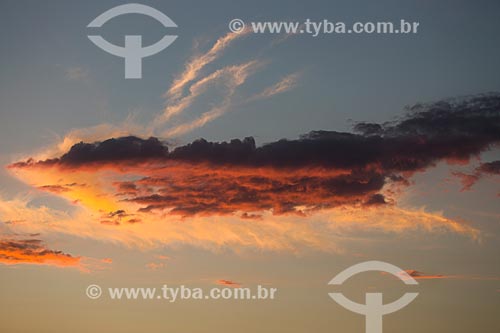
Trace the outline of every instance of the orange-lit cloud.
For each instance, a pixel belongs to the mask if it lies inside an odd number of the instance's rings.
[[[9,225],[18,232],[49,233],[63,234],[144,248],[167,246],[191,245],[205,249],[217,251],[223,248],[229,248],[237,252],[247,249],[256,249],[272,251],[299,253],[307,249],[329,252],[341,252],[345,250],[349,239],[359,238],[359,232],[373,232],[399,234],[411,232],[421,232],[438,235],[451,232],[474,238],[478,237],[478,231],[461,222],[447,218],[438,212],[429,212],[423,209],[404,209],[389,205],[360,208],[348,206],[317,211],[306,219],[297,215],[274,215],[269,211],[261,212],[259,219],[247,219],[239,217],[239,214],[220,216],[198,216],[183,218],[176,215],[169,215],[161,211],[139,212],[140,206],[133,203],[127,203],[122,207],[134,212],[141,223],[129,223],[128,219],[122,220],[117,216],[113,225],[100,223],[102,213],[100,208],[87,207],[80,203],[74,207],[73,211],[60,211],[42,206],[34,207],[22,200],[4,201],[0,199],[0,219],[7,221],[17,219],[17,223]]]
[[[449,278],[448,276],[442,275],[432,275],[426,274],[422,272],[415,270],[405,270],[406,273],[408,273],[408,275],[417,280],[432,279],[442,279]]]
[[[170,260],[170,257],[165,255],[157,255],[156,258],[160,260]]]
[[[216,281],[216,284],[229,287],[236,288],[240,288],[241,286],[241,284],[233,281],[222,279],[220,279]]]
[[[62,267],[70,267],[81,268],[81,257],[75,257],[60,251],[51,250],[45,247],[41,240],[37,239],[0,239],[0,264],[9,265],[29,264],[42,265],[48,265]]]
[[[416,270],[411,269],[403,271],[409,274],[408,275],[417,280],[427,280],[444,279],[467,280],[473,280],[494,281],[499,281],[500,277],[490,276],[466,275],[451,275],[431,274],[427,274]],[[402,276],[403,280],[405,275],[401,274],[401,278]]]
[[[252,137],[228,142],[211,142],[201,139],[171,150],[157,138],[142,139],[134,136],[109,139],[101,142],[76,144],[65,154],[58,158],[39,161],[29,160],[11,164],[10,169],[27,182],[41,189],[48,190],[102,212],[101,220],[103,224],[117,225],[125,221],[135,223],[143,220],[136,214],[157,211],[183,217],[233,215],[239,213],[246,218],[259,217],[259,213],[269,211],[276,215],[288,214],[305,215],[321,210],[345,206],[358,207],[397,204],[397,194],[385,190],[388,186],[408,184],[408,177],[417,172],[422,172],[441,161],[466,160],[498,143],[500,138],[496,128],[500,112],[500,97],[496,95],[473,97],[457,105],[449,104],[445,110],[434,110],[444,106],[438,103],[416,109],[404,119],[385,125],[361,123],[355,126],[360,134],[342,133],[331,131],[314,131],[295,140],[281,140],[257,147]],[[132,211],[126,206],[133,203],[139,206],[138,210]],[[453,126],[438,126],[450,122]]]
[[[358,134],[329,131],[312,132],[295,140],[281,140],[257,147],[252,138],[217,143],[200,140],[171,150],[161,140],[154,138],[120,137],[99,142],[75,144],[61,157],[42,160],[25,160],[13,164],[8,168],[15,176],[32,186],[66,199],[72,206],[72,210],[56,210],[45,207],[33,207],[23,200],[0,201],[0,218],[4,221],[20,221],[15,227],[24,232],[54,232],[142,246],[189,244],[210,249],[251,247],[270,250],[297,252],[306,247],[325,251],[343,251],[342,236],[362,230],[399,233],[416,230],[433,233],[452,232],[477,238],[479,232],[463,222],[447,218],[440,212],[430,212],[421,208],[398,206],[399,192],[389,189],[395,185],[404,190],[414,172],[423,172],[441,161],[466,160],[500,142],[500,132],[496,131],[500,115],[500,97],[496,95],[481,95],[457,104],[438,103],[414,108],[406,118],[384,125],[363,123],[357,125]]]

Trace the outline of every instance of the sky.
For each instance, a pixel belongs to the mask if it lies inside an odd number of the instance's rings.
[[[383,292],[386,303],[409,291],[420,292],[416,300],[398,312],[384,316],[384,332],[499,332],[500,295],[500,212],[498,208],[500,172],[500,26],[497,1],[218,1],[141,1],[167,15],[178,27],[167,27],[145,15],[129,14],[113,18],[98,28],[86,26],[104,12],[127,1],[2,1],[0,5],[0,141],[0,293],[0,328],[2,332],[205,332],[236,331],[243,332],[365,331],[364,318],[336,304],[327,294],[336,290],[361,303],[368,292]],[[86,287],[95,283],[103,288],[185,286],[204,288],[277,287],[276,300],[134,300],[92,299],[86,296]],[[303,22],[307,20],[340,22],[417,21],[420,27],[417,34],[260,34],[249,31],[250,22]],[[124,79],[124,60],[103,51],[86,36],[99,35],[113,44],[123,45],[125,35],[142,35],[143,46],[153,44],[167,34],[179,36],[166,50],[142,59],[142,79]],[[340,287],[327,284],[334,276],[352,265],[373,260],[394,264],[419,283],[410,287],[386,274],[371,272],[357,275]],[[227,24],[237,17],[248,25],[242,33],[231,32]]]

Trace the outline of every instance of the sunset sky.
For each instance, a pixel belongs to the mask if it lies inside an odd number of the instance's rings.
[[[418,332],[491,333],[500,332],[500,208],[500,22],[498,1],[151,1],[140,2],[164,13],[178,25],[168,29],[150,17],[132,14],[116,17],[98,29],[86,27],[96,16],[126,1],[3,1],[0,5],[0,118],[0,183],[0,332],[273,332],[365,332],[364,318],[337,305],[327,294],[337,289],[361,304],[367,292],[383,292],[386,304],[409,290],[419,292],[418,298],[404,309],[384,317],[384,332]],[[104,287],[136,287],[187,286],[204,288],[265,286],[279,289],[275,300],[185,300],[181,301],[89,299],[84,292],[91,283]],[[236,17],[246,22],[329,20],[335,22],[419,21],[418,34],[321,35],[232,33],[227,24]],[[86,37],[94,33],[117,45],[123,45],[124,35],[142,35],[143,46],[153,44],[167,34],[179,36],[167,49],[142,60],[142,79],[124,79],[124,60],[102,51]],[[346,267],[373,259],[395,264],[420,283],[409,287],[390,276],[374,272],[361,274],[339,288],[327,283]]]

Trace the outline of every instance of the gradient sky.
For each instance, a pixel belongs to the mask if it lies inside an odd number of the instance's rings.
[[[364,318],[340,307],[326,295],[334,289],[326,283],[343,269],[365,260],[383,260],[415,273],[420,296],[406,308],[384,318],[384,332],[498,332],[500,300],[500,230],[498,148],[500,73],[499,3],[495,1],[250,1],[141,1],[168,15],[179,27],[166,30],[155,20],[139,15],[119,16],[97,29],[85,27],[99,14],[125,1],[2,1],[0,5],[0,75],[0,179],[2,186],[0,193],[0,331],[5,332],[242,332],[364,332]],[[84,289],[93,282],[105,287],[157,287],[163,284],[213,288],[221,278],[244,286],[267,285],[279,288],[277,300],[261,302],[209,301],[134,301],[88,300]],[[290,36],[229,33],[227,23],[234,18],[250,21],[396,21],[420,21],[418,35],[350,35]],[[125,81],[123,60],[103,52],[86,38],[94,29],[113,44],[123,43],[123,35],[142,35],[144,44],[153,44],[167,32],[180,36],[168,49],[143,60],[143,79]],[[361,302],[366,291],[381,290],[392,300],[406,291],[400,282],[379,274],[365,274],[342,287],[346,295]],[[354,133],[353,128],[357,123],[381,124],[392,121],[375,134],[387,139],[371,158],[373,138],[368,132],[358,134],[363,143],[322,134],[297,141],[300,136],[318,130]],[[257,147],[267,144],[271,153],[256,147],[247,155],[245,143],[226,145],[221,156],[211,152],[204,155],[188,144],[201,137],[215,143],[252,136]],[[92,143],[130,135],[139,137],[112,142],[103,156],[86,155],[72,146],[80,142]],[[432,112],[450,98],[468,101],[459,117],[460,103],[452,104],[438,127]],[[431,120],[419,128],[422,141],[415,141],[403,129],[405,119]],[[132,152],[127,147],[144,146],[151,135],[154,154],[149,156]],[[460,134],[451,146],[434,139],[447,131]],[[150,207],[154,195],[169,196],[167,207]],[[392,137],[407,143],[408,150],[393,148]],[[413,152],[419,151],[415,167],[407,165]],[[412,116],[404,107],[421,103]],[[483,105],[494,105],[489,115],[483,116]],[[318,145],[319,156],[308,155]],[[303,148],[287,146],[307,142]],[[247,198],[249,188],[257,200]],[[408,162],[405,170],[396,161]],[[193,80],[182,82],[193,73]]]

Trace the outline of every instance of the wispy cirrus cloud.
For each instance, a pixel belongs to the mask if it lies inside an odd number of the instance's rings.
[[[0,219],[17,218],[20,222],[10,226],[19,232],[32,232],[48,234],[68,235],[106,242],[118,243],[139,248],[152,248],[156,247],[188,245],[208,250],[218,251],[222,248],[231,249],[236,252],[252,249],[283,252],[299,253],[307,249],[326,252],[344,252],[349,245],[348,240],[359,237],[359,232],[369,232],[397,234],[412,233],[425,233],[437,235],[452,233],[474,238],[478,237],[478,231],[459,221],[448,218],[437,212],[429,212],[422,208],[414,209],[391,206],[361,208],[348,206],[321,210],[305,218],[295,215],[276,215],[268,211],[259,213],[260,219],[247,220],[236,215],[208,216],[195,216],[184,218],[159,211],[142,212],[139,205],[131,203],[121,203],[122,207],[134,214],[141,222],[132,224],[116,215],[114,224],[102,224],[99,217],[107,206],[88,200],[81,200],[86,204],[78,203],[72,212],[61,211],[44,207],[34,207],[27,202],[2,202],[0,206]],[[33,217],[39,215],[46,216],[43,223]],[[96,197],[111,204],[108,197]]]
[[[231,105],[231,100],[237,88],[243,84],[249,76],[253,74],[258,68],[262,66],[262,63],[257,61],[250,61],[240,65],[228,66],[216,71],[208,76],[195,83],[190,89],[188,95],[181,99],[176,103],[167,107],[164,114],[155,122],[161,124],[172,116],[181,112],[192,104],[194,100],[207,90],[210,85],[220,84],[223,90],[222,101],[210,110],[203,113],[195,119],[187,122],[165,131],[160,135],[163,137],[169,137],[181,135],[200,127],[218,118],[228,111]]]
[[[164,95],[167,101],[164,111],[154,119],[153,123],[155,127],[161,126],[168,121],[174,116],[179,114],[192,105],[193,102],[211,86],[216,84],[221,80],[232,80],[232,82],[225,83],[231,86],[239,82],[233,77],[235,73],[248,65],[244,64],[237,66],[227,66],[203,77],[199,77],[203,69],[222,55],[227,48],[237,39],[245,36],[245,34],[239,34],[229,33],[218,39],[215,43],[207,52],[193,56],[185,65],[184,69],[173,81],[170,87]],[[187,93],[183,90],[189,85]]]
[[[249,98],[247,102],[263,99],[269,98],[275,95],[281,94],[291,90],[297,86],[301,73],[297,72],[288,75],[273,85],[265,89],[261,92]]]
[[[237,88],[244,84],[248,77],[252,75],[261,67],[265,65],[266,61],[255,59],[236,65],[228,65],[203,76],[202,70],[222,55],[229,46],[237,39],[247,35],[248,31],[239,34],[229,33],[218,39],[215,43],[207,52],[194,56],[186,63],[184,71],[175,78],[169,89],[164,95],[166,99],[166,104],[163,112],[156,116],[150,126],[159,136],[168,138],[182,135],[201,127],[223,115],[234,107],[233,99]],[[195,102],[211,88],[218,89],[219,102],[212,106],[210,110],[206,111],[192,119],[165,130],[165,125],[174,117],[180,115],[192,107]],[[299,76],[298,72],[289,75],[272,86],[267,88],[259,94],[246,100],[247,103],[255,100],[264,99],[289,90],[295,86]]]
[[[203,68],[214,61],[222,55],[223,53],[234,41],[247,35],[245,32],[238,34],[230,32],[219,38],[216,42],[207,52],[194,56],[186,63],[184,71],[175,78],[171,86],[164,95],[168,98],[178,99],[183,94],[183,90],[187,85],[198,77]]]

